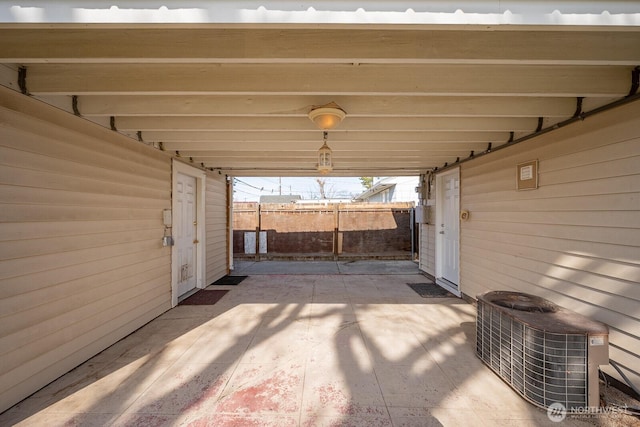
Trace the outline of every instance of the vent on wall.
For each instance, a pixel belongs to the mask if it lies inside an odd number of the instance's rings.
[[[540,297],[516,292],[496,291],[479,295],[477,309],[477,331],[476,355],[523,397],[538,406],[546,408],[555,403],[560,403],[569,409],[599,407],[598,365],[608,365],[608,329],[606,325],[586,318],[576,313],[558,306]]]

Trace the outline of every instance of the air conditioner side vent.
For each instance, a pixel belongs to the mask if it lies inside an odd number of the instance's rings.
[[[568,409],[587,408],[599,405],[598,375],[598,365],[608,364],[608,329],[606,325],[591,320],[536,296],[520,293],[501,291],[494,291],[478,296],[476,353],[479,358],[524,398],[545,409],[554,403],[561,403]]]

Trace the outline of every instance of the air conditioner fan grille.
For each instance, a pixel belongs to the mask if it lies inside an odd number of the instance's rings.
[[[587,334],[554,334],[534,329],[512,318],[494,307],[479,300],[478,305],[477,338],[476,354],[493,370],[525,398],[536,404],[545,408],[554,403],[562,403],[567,409],[587,407],[588,373],[587,369],[588,339]]]

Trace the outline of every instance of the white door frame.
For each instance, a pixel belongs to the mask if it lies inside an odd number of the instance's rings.
[[[233,205],[234,201],[233,197],[234,191],[234,178],[227,177],[226,181],[227,185],[227,221],[228,228],[227,233],[227,237],[228,249],[227,247],[228,264],[227,266],[230,271],[234,270],[234,261],[233,240],[234,236],[233,221]]]
[[[179,173],[188,176],[194,177],[196,181],[196,237],[199,242],[196,249],[196,288],[205,288],[206,267],[205,248],[206,248],[205,233],[205,189],[206,177],[205,172],[199,169],[192,167],[173,158],[172,167],[172,194],[177,194],[177,177]],[[171,302],[172,308],[178,304],[178,275],[180,271],[180,267],[178,264],[177,247],[173,245],[171,260],[171,285],[172,291]],[[173,224],[177,224],[179,211],[177,207],[176,199],[172,197]]]
[[[436,283],[459,297],[461,296],[460,285],[460,227],[458,227],[458,237],[457,254],[454,255],[457,257],[457,272],[454,284],[443,278],[443,263],[444,255],[443,242],[444,238],[441,229],[444,222],[444,201],[445,197],[444,190],[444,186],[445,178],[453,175],[457,176],[460,183],[460,168],[453,169],[436,175],[436,217],[435,226],[436,238],[435,263]],[[456,214],[452,221],[459,221],[459,197],[456,209]]]

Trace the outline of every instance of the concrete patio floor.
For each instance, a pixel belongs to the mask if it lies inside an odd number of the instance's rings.
[[[571,418],[559,424],[551,423],[545,412],[526,402],[477,359],[474,353],[475,307],[457,298],[421,298],[406,284],[427,282],[412,262],[397,270],[378,264],[355,263],[331,274],[308,262],[286,266],[246,263],[237,266],[236,274],[252,274],[238,286],[216,286],[211,288],[230,290],[219,303],[209,306],[177,306],[2,414],[0,425],[159,426],[486,426],[591,425]]]

